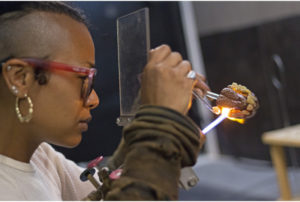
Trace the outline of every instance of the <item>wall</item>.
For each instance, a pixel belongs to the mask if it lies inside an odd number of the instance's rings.
[[[251,26],[266,22],[275,20],[296,15],[300,15],[300,2],[271,2],[273,1],[263,2],[256,1],[248,2],[212,2],[206,1],[204,2],[193,2],[195,10],[197,25],[200,36],[209,35],[218,32],[226,31],[234,29],[244,28],[248,26]]]
[[[226,120],[217,127],[219,144],[222,153],[238,157],[244,157],[260,159],[269,159],[269,148],[261,142],[261,135],[267,131],[281,128],[287,125],[294,125],[300,123],[299,112],[300,114],[299,93],[299,58],[300,30],[300,2],[194,2],[197,18],[202,50],[207,76],[210,86],[213,91],[218,92],[225,86],[233,81],[245,85],[257,95],[260,103],[260,108],[256,116],[249,120],[243,125],[239,125],[233,122]],[[279,69],[273,59],[275,55],[282,59],[283,66],[279,75]],[[274,79],[278,79],[282,85],[275,85]],[[295,159],[300,159],[298,151]],[[287,119],[286,121],[283,114],[287,114]],[[291,154],[287,159],[291,162]]]

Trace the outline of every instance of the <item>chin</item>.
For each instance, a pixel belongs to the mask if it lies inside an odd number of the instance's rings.
[[[69,141],[66,147],[71,148],[73,148],[77,146],[81,143],[82,137],[80,133],[80,136],[72,139],[71,141],[70,139],[70,143]]]
[[[65,139],[61,141],[57,142],[53,142],[54,145],[55,143],[55,145],[67,148],[73,148],[79,145],[82,139],[82,134],[80,133],[81,134],[72,135]]]

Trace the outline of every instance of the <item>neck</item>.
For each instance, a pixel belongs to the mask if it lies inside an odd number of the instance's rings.
[[[34,152],[40,143],[41,142],[34,142],[30,141],[34,138],[30,138],[32,134],[30,132],[30,126],[26,123],[22,124],[18,121],[13,105],[6,105],[2,103],[2,105],[0,105],[0,154],[4,155],[13,159],[24,162],[29,163],[31,157]],[[8,107],[1,107],[2,106],[10,106]]]

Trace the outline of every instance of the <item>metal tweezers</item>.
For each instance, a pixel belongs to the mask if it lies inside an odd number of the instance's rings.
[[[193,90],[193,95],[198,99],[202,101],[209,110],[213,113],[215,113],[212,108],[211,104],[204,98],[203,98],[200,96]],[[207,91],[205,95],[207,97],[214,100],[217,100],[219,96],[219,94],[209,91]]]
[[[219,96],[219,94],[209,91],[208,90],[205,96],[212,99],[217,100]]]

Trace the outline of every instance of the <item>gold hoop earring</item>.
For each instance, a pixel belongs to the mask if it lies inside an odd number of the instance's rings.
[[[23,99],[26,99],[29,105],[28,114],[24,116],[22,116],[22,115],[19,108],[19,99],[20,101],[19,97],[16,97],[16,102],[15,107],[16,113],[18,118],[21,123],[27,123],[32,119],[33,109],[33,104],[31,98],[25,94],[25,98]]]

